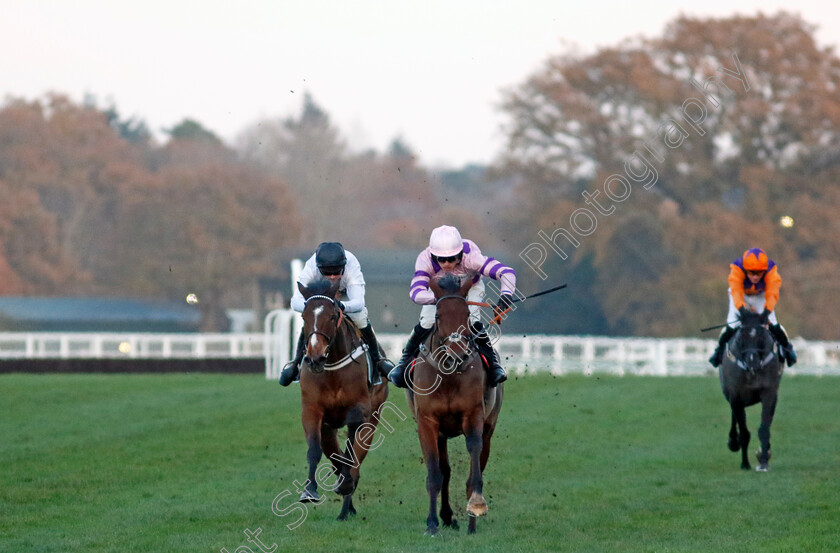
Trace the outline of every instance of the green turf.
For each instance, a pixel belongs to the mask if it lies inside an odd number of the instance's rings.
[[[464,515],[460,532],[444,529],[438,538],[423,537],[428,506],[423,467],[413,421],[390,418],[396,429],[366,460],[356,501],[358,515],[348,523],[335,521],[341,504],[333,493],[323,505],[309,507],[307,518],[296,530],[287,529],[298,513],[282,517],[272,514],[272,500],[306,477],[304,440],[299,420],[299,392],[255,376],[194,375],[2,375],[0,383],[0,552],[215,552],[248,546],[244,530],[262,528],[261,540],[280,551],[451,551],[792,552],[837,551],[840,540],[840,420],[837,416],[840,378],[785,377],[772,437],[774,455],[769,474],[739,469],[739,456],[726,449],[729,412],[715,378],[532,376],[511,380],[484,482],[491,511],[479,521],[477,535],[467,536]],[[452,440],[454,510],[463,512],[467,460],[463,439]],[[757,443],[758,406],[749,408],[747,419],[754,434],[751,455]],[[392,401],[408,414],[403,394],[392,388]],[[296,492],[278,503],[280,510],[294,503]]]

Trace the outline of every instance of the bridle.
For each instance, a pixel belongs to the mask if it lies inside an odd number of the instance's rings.
[[[439,316],[436,312],[435,317],[435,330],[434,334],[440,339],[441,345],[445,347],[447,351],[451,351],[451,345],[458,344],[466,351],[473,353],[477,351],[474,338],[470,331],[466,336],[460,332],[454,332],[444,337],[439,336],[438,332],[439,328]],[[436,307],[442,301],[446,299],[457,299],[467,303],[466,297],[456,294],[448,294],[436,299],[435,303]],[[461,359],[458,363],[459,367],[465,360]],[[461,374],[457,370],[455,374]],[[471,354],[467,359],[472,356]]]
[[[340,307],[337,300],[328,296],[320,295],[313,295],[305,300],[304,305],[313,299],[325,299],[330,301],[335,309],[339,312],[339,317],[336,326],[336,331],[331,337],[325,333],[318,330],[314,330],[307,334],[306,340],[307,344],[313,335],[318,335],[322,336],[327,340],[328,344],[331,344],[337,335],[339,329],[340,329],[344,319],[344,312]]]
[[[735,360],[736,364],[743,370],[754,372],[756,369],[747,366],[745,359],[752,355],[756,355],[760,356],[764,351],[765,348],[754,346],[744,347],[745,337],[745,332],[750,332],[750,338],[755,338],[755,334],[759,332],[767,332],[764,325],[750,326],[742,325],[739,330],[739,336],[737,340],[738,348],[738,356]],[[775,353],[775,346],[771,346],[769,353],[760,361],[759,369],[764,367],[772,360]]]

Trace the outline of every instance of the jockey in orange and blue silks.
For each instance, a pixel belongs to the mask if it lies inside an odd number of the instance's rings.
[[[797,360],[795,352],[783,327],[778,323],[774,309],[778,301],[782,280],[775,262],[760,248],[750,248],[744,252],[742,256],[731,263],[729,278],[729,310],[727,318],[727,325],[721,334],[718,346],[710,361],[714,366],[718,366],[722,361],[725,345],[740,325],[740,315],[749,311],[760,313],[763,321],[769,325],[769,329],[780,345],[783,359],[787,361],[789,366],[794,364]]]
[[[410,284],[409,295],[414,303],[422,305],[419,324],[415,326],[404,349],[402,358],[388,377],[397,387],[407,387],[404,376],[405,370],[417,354],[419,346],[433,328],[436,314],[435,297],[429,286],[430,280],[444,273],[451,273],[463,279],[472,279],[473,283],[467,295],[467,301],[484,302],[484,288],[483,276],[500,282],[498,303],[494,307],[494,313],[502,313],[513,304],[512,296],[515,292],[516,275],[513,269],[494,258],[485,256],[473,241],[462,238],[457,228],[445,225],[432,230],[428,247],[421,252],[416,259],[414,276]],[[504,369],[499,363],[480,318],[479,307],[470,306],[470,328],[479,351],[487,360],[487,384],[492,387],[506,380],[507,376]]]

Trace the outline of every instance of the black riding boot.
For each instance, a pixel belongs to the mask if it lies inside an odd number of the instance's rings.
[[[487,359],[488,365],[486,368],[487,385],[492,388],[498,384],[507,380],[507,375],[505,370],[500,364],[496,353],[490,342],[489,336],[484,330],[483,324],[479,321],[471,321],[470,325],[473,333],[475,342],[481,354]]]
[[[718,367],[722,362],[726,344],[736,332],[736,328],[731,327],[727,325],[721,333],[719,338],[719,342],[713,354],[709,359],[709,361],[714,367]]]
[[[279,381],[280,385],[285,387],[289,385],[294,381],[299,381],[300,375],[300,370],[299,368],[305,352],[305,339],[304,334],[302,331],[299,336],[295,357],[293,360],[286,364],[281,373]]]
[[[412,360],[416,357],[419,352],[419,346],[432,330],[431,328],[427,329],[418,324],[413,329],[407,343],[403,350],[401,359],[398,364],[388,375],[389,380],[396,386],[402,388],[408,388],[405,378],[405,371]]]
[[[780,324],[771,325],[769,325],[769,329],[774,337],[779,343],[783,359],[787,362],[788,366],[793,366],[797,361],[797,356],[785,330]]]
[[[394,367],[393,363],[389,360],[381,355],[380,346],[376,338],[370,322],[366,327],[360,330],[362,336],[369,349],[371,362],[377,373],[381,376],[387,378],[390,372]]]

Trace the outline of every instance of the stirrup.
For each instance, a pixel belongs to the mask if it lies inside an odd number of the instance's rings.
[[[291,383],[300,381],[300,368],[299,364],[292,361],[281,371],[281,375],[279,380],[279,384],[285,387],[290,385]]]

